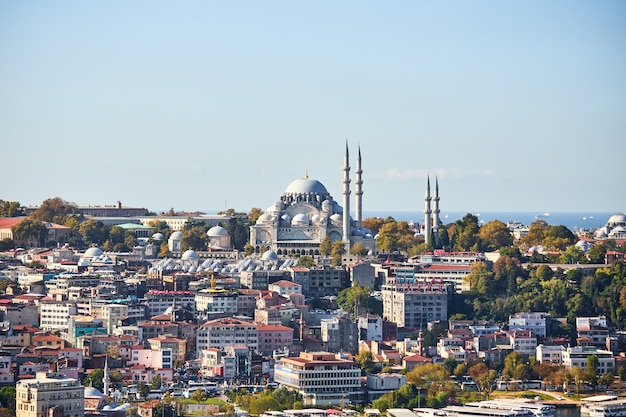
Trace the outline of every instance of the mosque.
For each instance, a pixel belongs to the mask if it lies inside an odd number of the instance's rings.
[[[363,186],[360,147],[356,163],[355,218],[350,217],[350,172],[348,143],[346,144],[343,172],[343,207],[336,202],[322,183],[307,176],[290,183],[280,198],[259,217],[255,224],[250,227],[250,243],[259,254],[268,248],[279,256],[284,256],[293,254],[315,256],[320,254],[319,249],[321,242],[328,237],[333,242],[340,241],[345,244],[347,253],[354,244],[359,243],[376,254],[376,243],[371,231],[362,226],[362,206]]]

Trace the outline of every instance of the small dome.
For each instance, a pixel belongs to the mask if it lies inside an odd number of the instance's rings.
[[[291,222],[292,225],[304,225],[308,224],[308,218],[305,214],[301,213],[299,213],[294,216]]]
[[[312,222],[319,222],[321,218],[320,217],[318,214],[316,214],[312,216],[311,219]]]
[[[292,221],[291,220],[291,216],[288,214],[286,213],[284,214],[280,217],[281,221],[288,222]]]
[[[99,398],[104,396],[104,394],[96,388],[91,386],[89,387],[84,387],[84,397],[87,398]]]
[[[171,234],[169,239],[172,240],[181,240],[183,235],[181,231],[176,231]]]
[[[225,236],[229,236],[229,235],[228,231],[224,228],[220,226],[214,226],[207,231],[207,236],[212,237]]]
[[[278,260],[278,256],[275,251],[269,250],[262,254],[261,260],[266,261],[274,261]]]
[[[286,195],[312,194],[316,194],[325,196],[328,195],[328,192],[323,184],[316,180],[307,177],[296,180],[289,184],[284,193]]]
[[[91,266],[91,262],[89,260],[85,259],[80,259],[77,264],[77,266]]]
[[[154,240],[158,240],[159,241],[163,240],[164,236],[162,233],[157,232],[152,235],[152,239]]]
[[[87,249],[84,254],[85,257],[95,257],[99,256],[103,254],[103,252],[100,248],[96,247],[92,247],[88,249]]]
[[[190,249],[184,252],[181,257],[182,260],[197,260],[198,258],[198,256],[196,252]]]
[[[333,222],[342,222],[343,220],[343,215],[338,213],[336,213],[330,216],[330,220]]]
[[[256,224],[261,224],[268,221],[271,221],[271,217],[266,213],[262,213],[258,218],[256,222]]]

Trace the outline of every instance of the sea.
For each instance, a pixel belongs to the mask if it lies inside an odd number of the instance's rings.
[[[616,212],[472,212],[478,219],[480,224],[484,224],[494,220],[499,220],[505,223],[515,221],[527,226],[538,220],[545,220],[548,225],[559,226],[564,226],[574,232],[583,229],[596,229],[605,225],[608,220]],[[390,216],[397,221],[404,221],[418,223],[423,222],[424,216],[422,212],[395,211],[363,211],[363,218],[374,217],[386,218]],[[469,213],[467,212],[448,212],[442,211],[440,214],[440,220],[445,224],[453,223],[461,219]]]
[[[580,409],[579,407],[559,407],[558,404],[556,409],[555,416],[556,417],[579,417],[581,416]]]

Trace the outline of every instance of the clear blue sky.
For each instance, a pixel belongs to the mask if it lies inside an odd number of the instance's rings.
[[[249,1],[3,1],[0,10],[0,198],[32,205],[54,196],[83,205],[116,203],[159,210],[219,210],[230,206],[240,211],[271,206],[291,181],[307,174],[321,181],[340,204],[344,146],[347,138],[352,154],[353,177],[357,145],[361,146],[364,174],[364,210],[422,211],[426,174],[439,175],[442,211],[626,211],[626,1]]]

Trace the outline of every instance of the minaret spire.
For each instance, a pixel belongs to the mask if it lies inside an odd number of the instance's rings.
[[[432,215],[431,206],[430,185],[429,174],[427,177],[427,183],[425,199],[424,220],[424,231],[425,243],[428,244],[430,240],[431,228],[431,213]]]
[[[355,195],[356,227],[359,228],[361,227],[362,217],[362,197],[363,193],[362,186],[363,183],[362,178],[361,153],[359,144],[358,153],[356,169]]]
[[[438,177],[436,176],[435,192],[433,198],[434,207],[433,214],[433,234],[437,243],[438,239],[438,229],[440,221],[439,218],[440,211],[439,206],[439,202],[440,198],[439,196],[438,181]]]
[[[346,139],[346,146],[344,163],[343,194],[343,242],[347,245],[346,250],[349,251],[350,241],[350,178],[349,174],[350,170],[349,159],[349,154],[348,143]]]
[[[108,362],[108,356],[109,355],[105,356],[105,364],[103,372],[103,385],[104,383],[103,390],[103,394],[106,396],[110,395],[109,394],[110,380]]]

